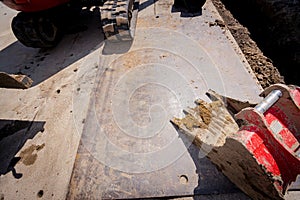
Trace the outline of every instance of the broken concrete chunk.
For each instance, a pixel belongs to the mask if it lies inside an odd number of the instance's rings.
[[[2,72],[0,72],[0,87],[3,88],[7,88],[22,89],[26,89],[30,87],[32,85],[33,81],[28,76],[24,75],[19,75],[9,74]]]

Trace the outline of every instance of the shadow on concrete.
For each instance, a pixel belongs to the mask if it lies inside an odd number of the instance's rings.
[[[16,155],[24,145],[28,139],[32,139],[40,132],[44,132],[44,126],[45,122],[37,121],[32,121],[10,120],[5,120],[1,119],[0,122],[0,176],[8,173],[11,171],[14,177],[18,179],[22,177],[22,173],[18,173],[15,168],[15,165],[23,158],[19,157],[16,157]],[[25,164],[31,164],[29,163],[36,160],[25,160]],[[41,148],[44,146],[40,147]]]
[[[146,1],[140,4],[139,7],[139,11],[141,11],[154,4],[159,0],[149,0],[147,1]]]
[[[73,31],[69,31],[73,33],[66,34],[60,43],[55,48],[49,49],[36,49],[23,46],[19,41],[15,42],[0,51],[0,71],[12,74],[25,74],[33,80],[33,86],[38,85],[52,76],[99,48],[103,43],[104,37],[101,25],[100,13],[100,9],[97,7],[92,10],[86,9],[81,11],[80,18],[72,20],[79,20],[75,23],[71,21]],[[74,27],[74,23],[78,25],[78,28]]]
[[[187,149],[196,167],[196,172],[198,175],[198,184],[194,190],[194,199],[201,199],[201,195],[215,195],[230,194],[241,193],[241,191],[223,175],[209,159],[205,156],[204,152],[193,144],[190,144],[189,140],[185,134],[183,133],[174,125],[174,126]],[[211,198],[214,199],[216,198]]]
[[[202,14],[202,6],[205,4],[206,0],[174,0],[174,4],[171,11],[172,13],[176,12],[180,12],[182,14],[179,16],[183,17],[187,17],[185,18],[192,17],[201,16]]]
[[[173,13],[178,12],[180,12],[180,16],[184,18],[194,17],[201,16],[202,14],[202,10],[200,10],[196,12],[190,12],[185,8],[183,8],[177,7],[173,5],[172,8],[171,12]]]

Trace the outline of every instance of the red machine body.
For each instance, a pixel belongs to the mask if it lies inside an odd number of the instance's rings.
[[[264,113],[260,112],[254,108],[248,108],[244,109],[237,114],[235,118],[242,120],[244,124],[236,135],[237,139],[243,144],[254,157],[259,165],[263,167],[270,178],[274,180],[273,184],[277,191],[284,194],[290,184],[295,181],[300,172],[300,102],[300,88],[295,86],[289,86],[277,84],[266,89],[262,95],[267,96],[271,91],[280,90],[282,94],[281,98],[267,110]]]
[[[7,6],[15,10],[27,12],[33,12],[45,10],[52,8],[65,3],[69,2],[71,0],[3,0],[3,3]]]

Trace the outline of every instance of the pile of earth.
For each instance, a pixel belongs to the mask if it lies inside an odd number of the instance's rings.
[[[237,42],[261,85],[265,88],[270,85],[276,83],[283,83],[300,85],[300,79],[294,71],[300,66],[300,6],[298,0],[245,0],[241,1],[235,0],[212,0],[218,11],[224,20],[224,22]]]

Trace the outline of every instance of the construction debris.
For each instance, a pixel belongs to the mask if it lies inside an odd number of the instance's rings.
[[[25,75],[21,75],[9,74],[2,72],[0,72],[0,87],[3,88],[8,88],[21,89],[25,89],[29,88],[32,84],[33,83],[32,79]]]

